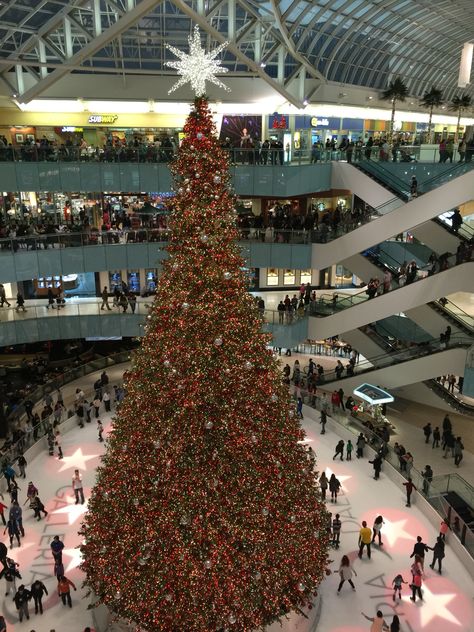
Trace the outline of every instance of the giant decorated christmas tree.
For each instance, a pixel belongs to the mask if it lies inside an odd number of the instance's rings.
[[[83,564],[88,587],[118,616],[131,620],[148,632],[188,632],[249,631],[266,626],[292,610],[300,610],[310,602],[325,573],[327,559],[326,512],[317,490],[314,459],[303,444],[304,435],[276,362],[268,348],[269,335],[262,333],[262,321],[247,290],[247,279],[238,246],[227,154],[220,149],[206,98],[199,92],[184,129],[185,136],[173,167],[176,192],[171,219],[169,257],[165,264],[141,345],[126,376],[127,395],[114,421],[108,448],[96,480],[83,528]]]

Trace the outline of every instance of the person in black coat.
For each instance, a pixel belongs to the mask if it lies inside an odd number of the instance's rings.
[[[374,471],[374,479],[378,481],[379,477],[382,465],[382,459],[381,455],[378,454],[372,461],[368,461],[373,465]]]
[[[43,613],[42,599],[44,594],[48,595],[48,592],[45,586],[40,580],[36,580],[31,586],[30,591],[35,603],[35,614],[37,614],[39,609],[40,614],[44,614]]]
[[[422,542],[422,538],[421,536],[417,536],[417,541],[414,545],[413,551],[411,555],[410,554],[410,558],[412,558],[417,555],[421,558],[422,567],[424,567],[424,560],[425,554],[429,549],[429,548],[426,544]]]
[[[17,592],[14,597],[15,606],[19,612],[19,619],[21,623],[25,615],[29,621],[30,615],[29,617],[28,601],[32,598],[31,592],[24,587],[24,585],[20,585]]]
[[[438,536],[434,547],[426,547],[433,551],[433,560],[429,567],[433,570],[437,560],[438,563],[438,571],[440,575],[442,572],[442,561],[445,556],[445,543],[442,536]]]

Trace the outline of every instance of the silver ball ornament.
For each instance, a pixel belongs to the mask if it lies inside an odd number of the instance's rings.
[[[297,586],[298,590],[298,591],[303,592],[306,590],[306,587],[304,583],[303,582],[299,582]]]
[[[232,277],[232,273],[227,271],[223,273],[223,278],[226,280],[230,280]]]
[[[254,576],[257,581],[261,579],[261,574],[258,570],[254,575]]]
[[[214,341],[214,345],[217,346],[217,347],[222,345],[223,343],[223,339],[221,337],[217,337]]]
[[[185,184],[187,184],[191,181],[190,180],[189,178],[185,178],[184,181]]]
[[[180,520],[180,524],[184,526],[186,526],[189,522],[188,516],[184,515],[183,515]]]
[[[268,516],[269,512],[268,508],[266,507],[265,506],[262,510],[262,515],[264,516]]]
[[[278,401],[278,397],[275,393],[271,395],[271,400],[272,402],[276,402]]]
[[[210,569],[212,567],[212,563],[211,560],[207,559],[206,561],[205,559],[204,566],[206,569]]]
[[[185,302],[183,302],[181,307],[182,307],[183,310],[187,310],[189,307],[189,303]]]
[[[209,238],[207,234],[202,234],[200,237],[201,242],[203,243],[207,243],[209,239]]]
[[[199,139],[199,140],[203,138],[203,133],[201,132],[197,132],[196,137],[197,135],[197,139]]]
[[[213,423],[213,422],[209,420],[205,424],[205,428],[208,430],[212,429],[214,424]]]
[[[178,189],[178,193],[181,194],[185,193],[184,192],[184,188],[183,187],[179,187]]]
[[[253,364],[249,361],[248,360],[245,364],[245,368],[248,370],[251,370],[253,368]]]
[[[217,175],[215,175],[213,179],[213,180],[215,184],[219,184],[221,181],[221,176]]]
[[[228,618],[229,623],[234,624],[236,623],[237,619],[235,615],[234,614],[230,614]]]
[[[191,145],[190,148],[190,150],[194,151],[195,148],[194,145]]]
[[[164,366],[167,367],[171,366],[170,365],[170,361],[169,360],[165,360],[164,362]]]
[[[168,593],[165,595],[165,599],[167,602],[171,602],[173,597],[172,596],[170,593]]]
[[[119,600],[121,597],[122,596],[121,591],[116,591],[115,595],[115,599]]]
[[[198,178],[196,179],[200,178],[200,175],[197,171],[195,174],[195,178]]]
[[[297,518],[293,515],[290,516],[290,521],[291,523],[295,523],[296,519]]]

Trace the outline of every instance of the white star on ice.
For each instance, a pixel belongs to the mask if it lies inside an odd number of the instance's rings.
[[[52,512],[54,515],[59,514],[67,514],[68,516],[69,526],[75,523],[77,519],[87,512],[87,503],[83,504],[76,504],[72,501],[63,507]]]
[[[79,448],[70,456],[64,456],[61,462],[61,467],[58,472],[61,472],[71,468],[87,471],[86,462],[93,459],[99,455],[84,455],[81,448]]]
[[[176,70],[181,77],[167,93],[173,92],[189,81],[196,96],[202,96],[205,92],[205,82],[208,81],[230,92],[230,89],[216,77],[217,73],[223,74],[228,72],[228,69],[221,66],[220,61],[215,59],[227,45],[227,42],[220,45],[212,51],[206,53],[202,47],[198,25],[194,27],[193,35],[188,37],[190,53],[188,54],[168,44],[166,46],[180,61],[174,61],[166,62],[165,65]]]
[[[70,561],[64,573],[68,573],[73,570],[81,564],[82,560],[82,554],[79,548],[75,548],[71,549],[63,549],[63,553],[72,559]]]
[[[409,519],[404,519],[397,521],[391,521],[385,518],[384,519],[384,525],[382,525],[382,534],[383,538],[387,540],[390,547],[394,546],[398,539],[404,539],[413,540],[414,536],[406,531],[404,528]]]
[[[424,604],[420,609],[420,629],[427,629],[426,627],[434,618],[438,617],[457,625],[461,626],[461,622],[445,607],[457,596],[455,593],[446,594],[432,593],[426,584],[423,584],[422,589]]]

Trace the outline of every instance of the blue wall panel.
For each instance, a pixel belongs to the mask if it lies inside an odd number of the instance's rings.
[[[36,251],[37,257],[39,276],[45,276],[62,274],[63,268],[61,257],[62,249],[51,248],[53,249],[41,250]]]
[[[107,270],[107,261],[105,251],[105,246],[98,245],[96,246],[88,246],[79,249],[83,254],[83,259],[84,271],[89,272],[99,271],[103,271]]]
[[[16,187],[12,190],[21,191],[58,190],[57,188],[49,189],[41,189],[37,163],[17,163],[15,164],[17,176],[17,180]],[[1,184],[0,189],[5,190]],[[56,186],[58,186],[60,182],[56,182]]]
[[[85,256],[84,258],[85,250],[81,247],[77,247],[73,248],[67,248],[60,250],[61,254],[61,266],[57,273],[70,274],[78,273],[86,271],[93,271],[89,269],[91,268],[85,269]]]
[[[91,164],[85,163],[80,166],[80,191],[87,192],[99,192],[103,191],[102,186],[101,166],[95,163]]]
[[[14,258],[15,267],[17,278],[25,280],[34,278],[38,276],[38,266],[37,251],[23,251],[11,256],[15,257]]]
[[[5,191],[18,191],[18,184],[16,168],[16,163],[10,163],[2,162],[0,165],[0,190]]]
[[[148,248],[143,244],[128,244],[125,246],[126,250],[126,254],[127,264],[126,268],[130,269],[139,268],[146,268],[150,267],[149,265],[148,252]]]
[[[121,184],[120,191],[127,192],[133,192],[144,191],[141,187],[139,165],[131,163],[121,163],[120,166],[120,176]]]
[[[104,163],[100,165],[101,177],[102,182],[101,183],[100,191],[105,192],[120,192],[121,190],[120,165],[112,163]]]
[[[70,192],[75,191],[81,191],[81,165],[76,163],[66,163],[64,164],[60,164],[60,180],[63,192],[64,191]]]

